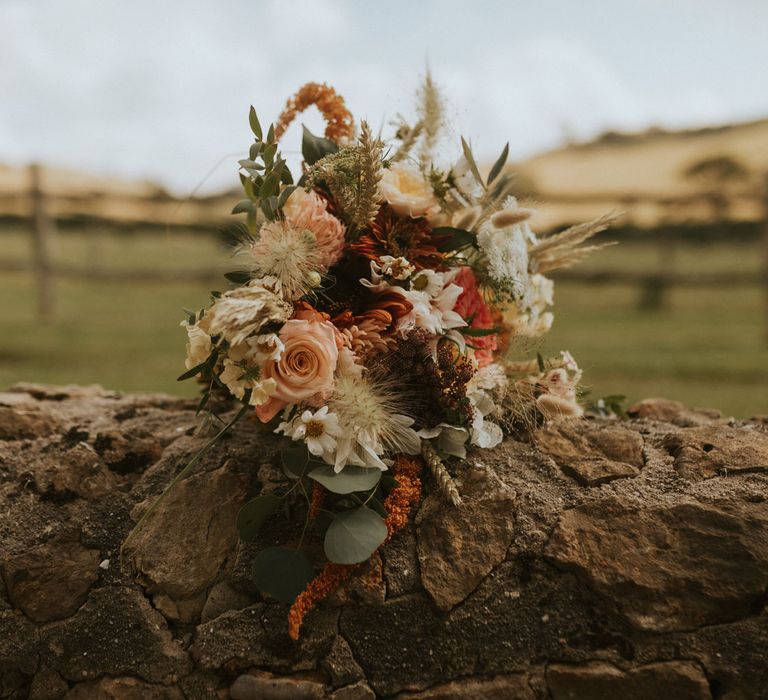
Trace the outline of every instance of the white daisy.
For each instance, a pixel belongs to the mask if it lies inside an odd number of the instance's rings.
[[[337,414],[329,412],[328,406],[323,406],[314,413],[309,410],[305,411],[289,425],[283,422],[277,429],[290,435],[293,440],[304,440],[310,453],[316,456],[324,456],[333,452],[337,446],[337,439],[342,433]]]

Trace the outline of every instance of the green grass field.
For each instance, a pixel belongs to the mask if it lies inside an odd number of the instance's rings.
[[[585,370],[585,381],[594,396],[625,394],[631,400],[652,396],[664,396],[700,406],[716,407],[736,416],[768,414],[768,335],[764,292],[756,287],[672,290],[662,311],[638,311],[639,289],[625,286],[595,287],[574,283],[556,285],[555,326],[540,348],[544,353],[570,349]],[[95,384],[124,391],[162,391],[189,395],[195,392],[195,383],[177,383],[174,378],[183,371],[185,334],[179,326],[183,307],[196,308],[206,303],[209,285],[189,283],[137,283],[60,280],[56,281],[57,311],[55,320],[46,326],[37,320],[33,279],[27,273],[0,273],[0,387],[19,381]],[[196,235],[116,234],[93,232],[88,236],[68,232],[59,236],[54,257],[58,261],[123,269],[136,268],[180,270],[229,267],[228,253],[212,238]],[[761,261],[756,248],[720,244],[705,246],[678,246],[675,263],[680,270],[755,270]],[[660,263],[657,247],[632,242],[598,252],[587,264],[602,269],[652,270]],[[29,245],[23,232],[0,230],[0,261],[27,259]]]

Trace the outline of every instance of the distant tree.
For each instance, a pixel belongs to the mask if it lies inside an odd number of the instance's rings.
[[[737,159],[728,155],[718,155],[704,158],[693,163],[686,168],[683,174],[685,178],[699,187],[711,205],[715,218],[720,221],[728,219],[730,202],[735,190],[751,179],[751,171]]]

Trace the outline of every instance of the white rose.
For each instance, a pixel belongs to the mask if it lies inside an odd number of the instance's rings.
[[[397,214],[413,218],[436,215],[440,210],[430,184],[426,181],[418,169],[412,166],[402,163],[395,163],[385,170],[379,183],[379,192]]]

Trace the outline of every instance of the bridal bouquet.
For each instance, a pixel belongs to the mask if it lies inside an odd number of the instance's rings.
[[[533,213],[512,196],[513,176],[505,170],[508,146],[487,172],[477,162],[464,138],[446,163],[434,156],[444,122],[440,97],[429,77],[421,90],[418,120],[396,123],[392,139],[385,141],[363,121],[356,125],[343,100],[328,86],[308,83],[291,99],[276,124],[264,131],[252,107],[249,122],[255,138],[239,169],[245,197],[233,209],[247,216],[238,248],[239,269],[227,275],[234,287],[213,294],[210,307],[187,315],[187,371],[181,378],[197,377],[204,388],[201,409],[223,392],[241,404],[237,417],[247,414],[286,441],[280,458],[285,482],[245,504],[237,519],[241,537],[252,541],[272,514],[290,512],[299,525],[293,546],[263,548],[254,564],[255,583],[263,592],[291,604],[290,633],[296,638],[304,613],[377,551],[405,521],[420,495],[425,468],[452,508],[461,506],[460,491],[449,471],[451,458],[464,458],[469,448],[488,449],[500,444],[504,433],[581,413],[576,391],[581,372],[568,352],[555,359],[514,359],[515,349],[546,332],[552,324],[553,283],[545,274],[576,262],[595,247],[582,244],[609,223],[607,218],[548,236],[537,236],[529,225]],[[312,104],[320,110],[328,125],[322,137],[303,129],[301,174],[295,180],[279,150],[280,139],[296,114]],[[301,547],[311,535],[321,538],[326,561],[319,577]]]

